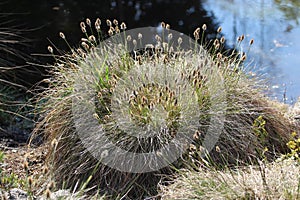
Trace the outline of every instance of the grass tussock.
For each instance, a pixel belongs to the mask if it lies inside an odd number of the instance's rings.
[[[78,188],[87,187],[112,196],[112,198],[143,198],[157,194],[157,185],[163,175],[174,173],[174,168],[189,167],[196,168],[205,163],[211,163],[219,167],[241,165],[256,163],[260,159],[274,160],[279,154],[289,152],[286,143],[290,140],[289,135],[296,128],[280,112],[271,106],[271,102],[261,94],[262,84],[258,79],[247,74],[244,68],[245,54],[237,51],[229,52],[224,50],[224,38],[220,36],[220,28],[215,40],[204,42],[200,27],[194,31],[195,40],[202,44],[199,48],[194,42],[188,50],[181,48],[182,38],[173,38],[174,42],[164,43],[164,35],[155,37],[155,44],[138,51],[128,51],[128,46],[142,44],[142,33],[136,38],[126,33],[126,26],[123,22],[120,27],[117,20],[107,22],[110,36],[121,34],[126,39],[118,43],[100,43],[102,33],[100,20],[96,20],[95,29],[92,28],[91,22],[88,18],[86,23],[81,22],[81,28],[86,37],[82,39],[81,48],[71,48],[71,54],[55,55],[52,47],[47,48],[57,62],[49,67],[52,77],[46,80],[49,86],[38,98],[41,118],[36,128],[35,135],[42,134],[50,146],[47,161],[51,167],[51,174],[57,183],[57,187]],[[118,170],[118,166],[127,165],[124,161],[104,151],[106,143],[101,143],[101,147],[94,141],[102,141],[104,135],[117,146],[134,153],[146,153],[158,150],[173,139],[179,134],[186,140],[175,140],[175,147],[185,146],[187,151],[170,165],[150,172],[140,173]],[[114,159],[115,167],[107,166],[95,157],[91,148]],[[170,28],[162,23],[163,33],[171,41],[173,36],[169,34]],[[91,134],[95,129],[95,125],[101,125],[101,134]],[[139,135],[153,133],[150,138],[140,140]],[[59,36],[67,42],[66,36],[61,32]],[[237,40],[238,45],[243,41],[244,35]],[[207,142],[206,137],[211,138],[218,137],[217,141],[213,139]],[[80,105],[84,105],[82,110],[76,110]],[[147,161],[140,166],[147,168]],[[153,78],[149,83],[147,75]],[[92,29],[90,34],[86,29]],[[202,26],[202,33],[206,28]],[[168,75],[162,77],[163,72]]]

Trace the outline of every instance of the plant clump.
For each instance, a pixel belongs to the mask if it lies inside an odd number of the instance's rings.
[[[262,86],[256,77],[251,77],[245,70],[246,55],[238,50],[228,51],[224,49],[225,37],[220,37],[221,27],[217,31],[217,38],[206,42],[203,36],[207,25],[196,29],[194,33],[195,40],[189,40],[188,47],[184,46],[187,42],[181,37],[176,38],[169,25],[162,23],[162,32],[153,37],[153,44],[144,44],[144,34],[130,35],[124,22],[119,25],[118,20],[107,20],[108,34],[112,39],[103,40],[103,33],[100,19],[97,19],[93,28],[90,19],[79,24],[86,37],[81,39],[81,47],[71,49],[71,54],[55,55],[52,47],[48,47],[49,52],[55,57],[56,63],[50,66],[52,77],[45,80],[50,84],[39,97],[39,102],[46,102],[41,105],[41,118],[36,128],[36,133],[42,133],[48,143],[51,143],[48,155],[48,162],[52,168],[51,173],[58,185],[68,187],[87,186],[116,198],[126,197],[139,198],[156,195],[156,187],[162,175],[174,172],[174,168],[189,167],[194,168],[209,163],[219,166],[253,163],[260,159],[274,160],[277,155],[288,151],[286,144],[294,127],[284,116],[271,106],[270,102],[261,92]],[[148,160],[152,157],[147,154],[156,151],[157,157],[165,155],[168,162]],[[176,159],[169,159],[170,150],[181,153]],[[119,153],[128,152],[132,157],[121,154],[115,155],[115,150]],[[60,32],[60,37],[68,43],[65,35]],[[240,44],[245,36],[241,36],[236,43]],[[170,143],[174,146],[169,149],[163,148]],[[143,162],[135,163],[134,157]],[[114,40],[115,36],[124,40]],[[250,45],[254,44],[252,39]]]

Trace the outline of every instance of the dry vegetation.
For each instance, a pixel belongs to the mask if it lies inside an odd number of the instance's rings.
[[[197,171],[181,171],[179,177],[175,178],[169,186],[161,186],[162,199],[168,199],[172,200],[179,199],[241,199],[276,199],[295,200],[300,198],[300,169],[299,162],[292,159],[287,159],[282,161],[278,161],[266,164],[262,163],[259,165],[252,165],[245,167],[240,167],[236,169],[218,171],[211,169],[205,169]]]

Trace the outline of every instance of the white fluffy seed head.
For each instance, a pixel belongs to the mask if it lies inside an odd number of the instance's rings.
[[[126,30],[127,27],[126,26],[125,22],[122,22],[120,26],[121,30]]]
[[[91,27],[91,20],[88,18],[86,18],[86,24]]]
[[[142,35],[141,33],[138,33],[138,39],[141,40],[143,36]]]
[[[118,20],[114,19],[113,22],[113,23],[116,27],[118,24]]]
[[[65,37],[64,33],[60,32],[59,35],[62,39],[65,39]]]
[[[82,28],[86,28],[86,26],[84,22],[80,22],[80,27]]]
[[[106,20],[107,26],[111,27],[112,26],[112,22],[108,19]]]
[[[52,54],[53,52],[53,48],[51,46],[47,46],[49,47],[47,48],[50,53]]]

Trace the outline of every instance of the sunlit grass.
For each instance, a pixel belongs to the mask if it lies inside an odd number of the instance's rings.
[[[175,178],[169,186],[161,186],[161,193],[162,199],[287,199],[292,200],[300,198],[300,167],[299,162],[291,159],[286,159],[286,160],[269,163],[262,163],[258,165],[252,165],[245,167],[238,167],[235,169],[227,169],[220,171],[212,169],[201,169],[198,171],[181,171],[176,179]]]

